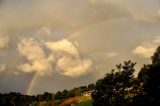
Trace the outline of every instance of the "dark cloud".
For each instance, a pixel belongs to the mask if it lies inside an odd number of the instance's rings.
[[[84,85],[95,81],[113,68],[115,64],[119,63],[125,60],[131,59],[138,62],[138,68],[144,63],[149,61],[149,59],[133,54],[132,50],[141,45],[146,46],[141,42],[152,42],[155,36],[159,36],[160,32],[159,30],[160,26],[159,16],[160,12],[159,0],[142,0],[140,3],[139,0],[130,1],[116,0],[81,0],[77,1],[73,0],[44,0],[0,0],[0,62],[0,66],[5,66],[4,70],[0,74],[0,92],[17,91],[24,92],[26,89],[33,73],[45,68],[45,67],[36,68],[39,66],[43,66],[46,62],[52,71],[49,72],[43,69],[43,73],[48,72],[49,76],[45,76],[46,74],[42,77],[38,76],[33,86],[31,93],[40,93],[46,91],[55,91],[67,88],[72,88],[75,86]],[[92,67],[90,67],[91,71],[88,71],[78,74],[74,80],[68,76],[74,73],[70,73],[66,77],[64,73],[70,72],[64,68],[72,69],[75,73],[75,69],[80,70],[80,66],[84,66],[84,60],[92,61]],[[69,45],[74,45],[68,47],[76,50],[75,54],[72,54],[72,50],[68,49],[63,46],[55,48],[52,45],[56,43],[64,40],[64,38]],[[17,69],[17,67],[27,62],[29,67],[30,65],[33,70],[29,74]],[[58,65],[57,62],[50,63],[52,55],[56,61],[60,60]],[[33,50],[32,46],[39,48],[40,52]],[[24,39],[33,39],[34,43],[30,43],[29,41]],[[63,60],[68,60],[70,64],[66,64]],[[27,41],[26,45],[22,45],[24,40]],[[50,42],[48,47],[44,44]],[[63,73],[58,73],[60,68]],[[44,60],[42,61],[40,65],[39,60]],[[34,59],[29,58],[34,56]],[[21,48],[23,51],[19,52]],[[53,50],[50,49],[51,45]],[[60,67],[56,68],[59,64]],[[40,54],[43,55],[41,58]],[[51,75],[50,72],[53,72]],[[76,61],[74,65],[74,61]]]
[[[24,74],[18,75],[3,73],[4,74],[0,74],[0,87],[1,85],[0,90],[1,93],[10,92],[19,92],[24,94],[25,93],[29,83],[32,76],[30,73],[30,75],[28,74]]]

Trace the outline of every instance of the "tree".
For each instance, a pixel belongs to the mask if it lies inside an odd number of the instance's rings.
[[[52,99],[52,94],[47,92],[44,92],[44,94],[42,96],[43,99],[41,100],[46,101],[51,101]]]
[[[69,97],[67,97],[68,91],[66,90],[67,89],[63,90],[62,95],[63,93],[63,98],[65,99]]]
[[[81,86],[79,87],[81,91],[81,93],[88,91],[87,90],[87,86]]]
[[[59,91],[54,95],[54,99],[56,100],[60,100],[63,99],[63,93]]]
[[[128,88],[129,89],[132,86],[130,81],[133,77],[133,72],[135,71],[134,67],[136,63],[134,63],[130,61],[127,61],[122,64],[116,65],[117,70],[112,70],[112,72],[111,73],[107,73],[104,78],[98,80],[96,83],[95,91],[92,94],[93,102],[93,106],[111,106],[128,105],[130,102],[126,96],[129,92]]]
[[[160,47],[158,47],[155,52],[151,58],[152,62],[151,64],[145,65],[143,67],[140,71],[138,75],[138,79],[141,84],[143,91],[141,94],[137,95],[138,96],[134,98],[137,102],[135,103],[138,103],[140,99],[141,101],[145,102],[142,104],[147,105],[156,105],[156,106],[160,105],[160,100],[159,102],[160,94]],[[145,100],[143,99],[144,97],[145,99]]]
[[[75,88],[74,91],[75,96],[80,96],[81,94],[81,89],[79,88]]]
[[[38,94],[36,97],[37,101],[44,101],[42,94]]]
[[[152,62],[152,64],[160,64],[160,45],[156,50],[151,58]]]
[[[68,91],[67,95],[68,99],[70,97],[74,97],[75,95],[74,89],[72,89]]]
[[[88,89],[89,91],[94,89],[95,88],[95,84],[93,83],[92,83],[88,85]]]

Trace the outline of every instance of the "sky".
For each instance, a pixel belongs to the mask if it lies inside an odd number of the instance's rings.
[[[136,76],[141,66],[150,63],[150,58],[160,43],[160,0],[0,0],[0,87],[0,93],[13,92],[18,92],[31,95],[46,92],[55,92],[59,90],[68,89],[83,85],[96,82],[97,79],[101,78],[118,64],[131,59],[133,62],[137,62],[135,74]]]

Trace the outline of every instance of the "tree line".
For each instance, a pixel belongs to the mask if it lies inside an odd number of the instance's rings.
[[[77,96],[81,96],[82,94],[82,93],[93,90],[95,88],[95,84],[93,83],[89,84],[88,86],[84,86],[76,87],[70,90],[66,90],[66,89],[62,91],[57,91],[55,94],[53,93],[44,92],[43,94],[33,95],[33,96],[21,94],[22,93],[13,92],[1,94],[0,92],[0,106],[38,106],[40,102],[44,102],[42,101],[49,102],[56,102],[56,104],[58,104],[62,103],[65,99],[70,98]]]
[[[160,106],[160,47],[158,47],[153,55],[152,57],[151,55],[151,61],[153,61],[149,64],[145,64],[140,70],[137,77],[134,76],[135,68],[136,63],[135,63],[131,61],[126,61],[122,64],[120,64],[116,65],[116,69],[113,70],[109,73],[108,73],[102,78],[97,81],[96,84],[94,92],[92,93],[93,105],[94,106],[147,106]]]

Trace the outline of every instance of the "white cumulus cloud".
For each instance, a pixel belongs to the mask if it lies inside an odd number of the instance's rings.
[[[72,77],[79,77],[79,76],[87,74],[89,71],[90,73],[91,64],[92,66],[92,61],[90,59],[86,58],[84,58],[80,57],[78,49],[72,42],[66,39],[64,39],[57,41],[53,42],[49,42],[45,43],[46,47],[51,50],[51,52],[55,54],[55,55],[59,55],[56,57],[58,57],[56,63],[56,68],[58,71],[60,73],[67,76]]]
[[[90,68],[92,64],[92,61],[89,59],[71,58],[73,57],[63,57],[59,59],[57,63],[57,68],[61,69],[60,70],[60,74],[61,73],[64,75],[72,77],[78,77],[87,73],[90,71]]]
[[[10,40],[8,36],[4,35],[1,33],[0,34],[0,48],[4,48],[8,47],[8,44]]]
[[[79,54],[77,49],[72,42],[71,42],[66,39],[64,39],[54,42],[47,42],[46,44],[47,48],[48,48],[53,51],[56,52],[64,52],[74,55],[78,55]]]
[[[148,58],[152,56],[156,48],[157,47],[147,47],[143,46],[139,46],[135,48],[132,52],[137,55],[140,55],[146,58]]]
[[[19,45],[18,43],[18,49],[22,56],[24,56],[28,61],[28,63],[20,64],[22,65],[18,66],[19,70],[21,70],[25,72],[36,72],[37,74],[42,76],[48,74],[46,75],[50,75],[53,69],[52,70],[52,66],[51,61],[50,62],[51,57],[47,57],[41,46],[32,38],[24,38],[20,43]]]
[[[159,46],[160,42],[160,36],[156,36],[155,39],[150,42],[145,43],[140,45],[135,48],[132,52],[133,53],[136,55],[143,56],[141,57],[147,58],[151,57],[155,51],[158,46]]]
[[[66,39],[64,39],[57,41],[52,41],[44,42],[44,43],[40,45],[37,41],[32,38],[24,38],[18,45],[18,49],[20,53],[27,61],[26,63],[23,63],[18,66],[18,69],[24,72],[29,73],[34,72],[40,76],[49,75],[54,71],[52,70],[56,70],[61,74],[70,77],[78,77],[86,74],[91,71],[90,67],[91,69],[92,62],[90,59],[82,57],[79,55],[78,48],[70,41]],[[47,53],[43,50],[42,46],[48,48],[49,50]]]

